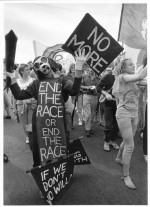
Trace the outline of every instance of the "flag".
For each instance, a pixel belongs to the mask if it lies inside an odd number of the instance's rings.
[[[44,51],[47,47],[47,46],[42,43],[39,42],[34,40],[33,43],[33,45],[35,57],[42,56],[42,55]]]
[[[69,143],[68,148],[69,154],[74,154],[74,165],[78,165],[91,164],[91,163],[84,149],[80,140],[81,139],[78,139],[74,140],[70,142]]]
[[[146,50],[147,46],[147,4],[123,4],[122,6],[122,10],[121,15],[119,32],[118,37],[118,41],[122,42],[122,43],[127,45],[129,47],[137,49],[142,49]]]
[[[44,199],[49,203],[54,203],[55,200],[59,197],[67,190],[71,183],[73,176],[74,165],[73,160],[73,156],[69,156],[68,158],[58,160],[58,161],[53,163],[49,163],[46,165],[41,167],[34,168],[26,172],[31,172],[32,175],[41,192]]]

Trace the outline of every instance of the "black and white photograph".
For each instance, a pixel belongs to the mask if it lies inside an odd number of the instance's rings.
[[[26,205],[33,206],[42,205],[148,205],[148,144],[147,140],[148,128],[148,96],[147,47],[148,43],[147,36],[147,15],[149,6],[147,1],[135,1],[131,2],[121,1],[62,1],[58,0],[54,1],[6,1],[2,0],[0,4],[1,34],[2,86],[2,105],[3,111],[1,156],[3,156],[2,167],[3,173],[1,191],[1,205]]]

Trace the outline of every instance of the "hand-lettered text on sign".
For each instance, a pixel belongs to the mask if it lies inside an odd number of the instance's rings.
[[[62,191],[67,188],[68,185],[72,179],[73,175],[74,164],[73,163],[73,156],[71,156],[68,158],[59,160],[59,161],[52,163],[50,163],[43,167],[36,169],[31,170],[31,174],[32,174],[40,190],[44,196],[45,199],[50,201],[54,201]]]
[[[85,49],[87,55],[88,53],[89,55],[87,62],[88,64],[98,75],[105,70],[108,65],[116,58],[123,49],[123,48],[106,30],[99,24],[93,18],[90,14],[86,14],[74,31],[63,46],[61,47],[65,50],[69,52],[74,55],[76,54],[74,53],[80,49]]]
[[[38,103],[36,115],[39,127],[37,131],[38,135],[38,139],[40,155],[41,162],[47,162],[48,160],[52,160],[56,158],[59,158],[65,155],[66,155],[66,142],[65,138],[64,121],[64,107],[61,94],[62,84],[59,83],[54,81],[41,81],[39,86]]]

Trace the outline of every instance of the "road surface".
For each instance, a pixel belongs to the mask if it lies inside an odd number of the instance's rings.
[[[78,126],[76,122],[76,116],[75,118],[75,126],[72,132],[72,138],[75,139],[83,135],[84,137],[81,141],[90,159],[91,163],[90,165],[75,166],[74,169],[73,181],[66,193],[54,203],[57,205],[147,205],[148,200],[147,187],[148,189],[147,180],[147,163],[143,160],[142,145],[142,140],[139,135],[138,130],[135,137],[135,149],[132,157],[130,173],[133,180],[137,188],[136,190],[131,190],[126,187],[121,179],[122,173],[122,167],[114,162],[118,150],[113,149],[109,152],[105,152],[103,149],[103,128],[97,123],[94,124],[95,133],[88,139],[85,135],[84,126]],[[4,150],[9,158],[9,162],[4,164],[4,188],[3,186],[4,194],[4,205],[48,205],[45,201],[40,198],[39,190],[33,178],[29,172],[27,175],[26,170],[32,168],[32,156],[28,144],[25,143],[25,139],[23,131],[19,124],[16,121],[13,115],[11,120],[4,120]],[[119,144],[122,142],[119,138],[115,141]]]

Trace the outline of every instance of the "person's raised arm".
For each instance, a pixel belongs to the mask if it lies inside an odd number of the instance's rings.
[[[143,80],[147,75],[147,66],[145,67],[137,74],[125,74],[123,75],[123,79],[127,82],[134,82]]]
[[[18,100],[22,100],[32,98],[34,97],[35,99],[37,96],[37,84],[34,84],[35,80],[31,85],[28,86],[26,90],[21,90],[18,84],[17,83],[15,76],[15,72],[11,73],[9,72],[5,72],[5,76],[8,77],[12,78],[11,79],[11,83],[10,88],[15,99]]]
[[[69,80],[65,81],[64,88],[65,92],[69,94],[71,96],[77,95],[79,93],[81,85],[82,75],[82,67],[84,63],[85,63],[88,58],[89,54],[85,55],[85,51],[83,48],[82,52],[80,48],[77,53],[76,51],[75,54],[76,58],[75,71],[75,76],[73,84],[71,80]]]

